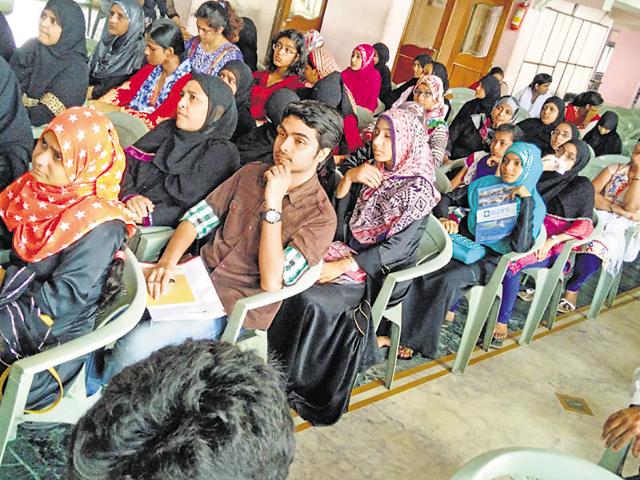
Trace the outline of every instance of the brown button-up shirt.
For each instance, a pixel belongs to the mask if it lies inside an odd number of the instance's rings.
[[[201,255],[206,265],[212,270],[211,278],[226,311],[230,316],[237,300],[261,292],[258,256],[262,222],[260,216],[264,209],[265,172],[271,165],[253,163],[245,166],[217,188],[205,199],[223,224],[216,231],[214,239],[201,249]],[[298,250],[305,258],[309,265],[314,265],[321,260],[335,233],[337,222],[334,210],[316,175],[284,196],[282,211],[282,247],[290,246]],[[268,329],[280,306],[278,302],[249,312],[244,322],[244,327],[252,329]]]

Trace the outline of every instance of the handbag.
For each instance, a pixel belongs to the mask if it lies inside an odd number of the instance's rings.
[[[453,258],[466,264],[472,264],[483,258],[486,253],[486,248],[476,242],[469,239],[463,235],[456,233],[450,235],[452,243],[452,256]]]

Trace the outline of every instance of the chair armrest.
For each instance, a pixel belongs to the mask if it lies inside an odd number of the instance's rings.
[[[127,262],[135,262],[134,267],[137,289],[133,299],[130,304],[123,305],[111,314],[112,321],[88,334],[32,356],[21,359],[13,364],[11,375],[33,374],[44,371],[50,368],[83,356],[107,345],[117,340],[133,329],[138,323],[144,312],[146,305],[146,291],[143,273],[132,252],[126,250]]]
[[[465,162],[466,158],[458,158],[460,159],[455,159],[450,161],[449,163],[441,165],[438,169],[440,172],[445,174],[457,168],[457,169],[462,168],[465,164]]]
[[[274,292],[263,292],[243,298],[237,301],[232,312],[228,317],[226,326],[220,340],[235,343],[238,337],[243,323],[246,316],[249,311],[279,302],[298,294],[314,285],[319,277],[322,270],[323,263],[321,260],[319,263],[311,267],[300,277],[296,283],[290,286],[286,286],[279,290]]]

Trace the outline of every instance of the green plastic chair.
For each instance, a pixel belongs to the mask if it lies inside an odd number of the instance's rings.
[[[600,221],[596,209],[593,214],[594,230],[588,238],[581,240],[572,240],[565,242],[563,249],[554,263],[550,268],[543,268],[527,269],[523,272],[534,280],[536,288],[519,341],[519,345],[529,345],[532,341],[535,331],[540,323],[547,308],[549,313],[545,323],[546,328],[551,330],[557,314],[557,308],[564,289],[566,277],[564,273],[564,266],[573,255],[573,249],[578,246],[586,244],[602,232],[603,226]]]
[[[457,87],[455,88],[451,88],[450,91],[453,96],[452,102],[455,101],[464,103],[475,98],[475,91],[471,89],[464,87]]]
[[[489,349],[492,339],[502,293],[502,282],[507,268],[510,262],[514,261],[540,249],[546,240],[546,231],[543,226],[532,248],[528,252],[520,253],[513,252],[502,256],[488,283],[484,286],[480,285],[472,287],[465,295],[468,301],[468,313],[461,340],[452,371],[457,374],[463,374],[469,363],[471,355],[479,339],[483,326],[487,324],[482,346],[485,351]]]
[[[0,12],[4,14],[4,15],[8,15],[12,13],[13,11],[15,0],[0,0]]]
[[[618,476],[597,465],[581,458],[536,448],[520,448],[516,447],[495,450],[480,455],[469,462],[453,475],[450,480],[489,480],[506,477],[515,480],[621,480]]]
[[[221,340],[237,344],[242,350],[252,349],[266,361],[267,355],[267,338],[266,331],[245,329],[241,337],[240,333],[244,320],[249,311],[283,301],[300,293],[314,285],[318,279],[322,270],[322,261],[311,267],[300,277],[296,283],[290,286],[286,286],[275,292],[263,292],[238,300],[231,314],[228,318]]]
[[[598,464],[598,465],[607,470],[617,475],[621,476],[625,461],[628,453],[632,444],[631,442],[624,446],[620,451],[616,452],[611,449],[606,449],[603,454]]]
[[[384,283],[373,304],[371,312],[373,328],[376,332],[383,317],[389,321],[391,326],[391,345],[389,350],[385,380],[385,386],[390,390],[393,383],[399,346],[402,322],[402,302],[390,307],[388,305],[397,284],[421,277],[440,269],[450,262],[452,254],[452,244],[449,236],[438,219],[430,214],[416,256],[417,261],[415,266],[390,273],[386,276]]]
[[[530,114],[527,110],[523,108],[519,108],[518,112],[513,122],[515,124],[516,124],[526,119],[530,118]]]
[[[124,149],[132,145],[149,131],[147,125],[139,118],[124,112],[117,111],[105,113],[114,125],[118,133],[120,144]]]
[[[597,318],[604,305],[611,308],[616,298],[622,275],[623,268],[621,267],[618,273],[613,275],[604,268],[601,267],[598,282],[590,306],[587,318],[593,320]],[[625,243],[628,244],[633,236],[640,233],[640,225],[636,227],[628,229],[625,234]]]
[[[139,227],[134,235],[129,242],[129,247],[134,253],[137,259],[142,262],[154,263],[158,261],[161,252],[168,242],[175,231],[173,228],[164,226],[153,226],[151,227]]]
[[[86,38],[85,41],[86,45],[87,53],[90,57],[93,53],[94,52],[96,47],[97,47],[98,41],[93,39],[94,38]]]
[[[363,130],[365,128],[369,125],[375,122],[374,116],[372,112],[364,107],[356,106],[355,110],[355,114],[358,120],[358,126],[359,130]]]
[[[596,157],[591,156],[591,159],[587,165],[580,173],[580,175],[588,178],[591,180],[595,179],[600,172],[606,167],[612,164],[621,163],[627,163],[631,160],[628,156],[612,154],[610,155],[604,155]]]
[[[85,368],[83,367],[72,384],[65,388],[64,396],[58,406],[49,412],[41,414],[29,414],[24,411],[34,375],[61,364],[84,356],[113,343],[133,329],[138,323],[144,312],[147,297],[145,283],[141,268],[132,252],[127,249],[123,278],[125,291],[96,321],[97,328],[92,332],[56,347],[18,361],[12,365],[0,407],[0,463],[8,442],[16,437],[18,424],[25,422],[55,422],[75,424],[78,420],[100,397],[100,392],[87,398],[85,384]]]

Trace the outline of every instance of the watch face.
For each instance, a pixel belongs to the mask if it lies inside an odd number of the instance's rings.
[[[264,215],[264,219],[269,223],[275,223],[279,221],[281,217],[280,213],[274,210],[268,210]]]

